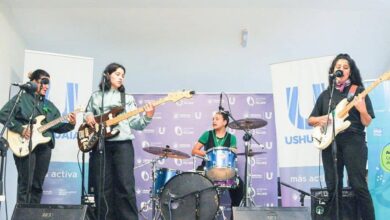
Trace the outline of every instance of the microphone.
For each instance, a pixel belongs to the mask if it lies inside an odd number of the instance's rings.
[[[224,109],[222,106],[222,91],[220,94],[219,105],[219,107],[218,108],[220,112],[225,110]]]
[[[337,77],[343,77],[344,75],[343,76],[343,71],[339,70],[335,71],[334,73],[330,74],[329,75],[330,78],[333,79]]]
[[[21,89],[25,90],[27,92],[34,92],[36,91],[38,87],[36,83],[29,81],[31,82],[24,83],[26,84],[16,83],[12,83],[13,86],[17,86]]]

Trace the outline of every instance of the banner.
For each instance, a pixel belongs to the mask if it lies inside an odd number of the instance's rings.
[[[275,116],[276,122],[278,153],[278,160],[280,181],[299,189],[310,193],[310,187],[320,187],[321,182],[325,185],[324,177],[320,160],[320,152],[313,146],[311,134],[312,130],[307,121],[310,114],[319,95],[328,85],[327,79],[328,72],[333,56],[322,57],[281,63],[271,65],[272,80],[273,86]],[[283,185],[281,186],[282,202],[282,206],[300,206],[300,193]],[[310,198],[306,197],[304,201],[304,206],[310,206]]]
[[[387,220],[390,213],[390,123],[389,125],[390,117],[390,81],[385,81],[376,87],[369,95],[372,102],[376,118],[371,123],[367,129],[368,151],[368,177],[369,189],[373,200],[376,218],[378,220]],[[366,88],[375,80],[368,80],[364,82]]]
[[[25,62],[24,67],[25,73],[39,69],[46,70],[50,75],[50,87],[46,96],[51,101],[54,103],[63,115],[73,112],[76,107],[81,107],[84,109],[92,92],[93,70],[93,59],[91,58],[65,55],[27,50],[25,52]],[[77,134],[76,129],[72,131],[64,134],[55,134],[56,145],[53,151],[48,173],[43,186],[44,190],[42,199],[42,203],[55,204],[80,204],[81,192],[81,173],[77,162],[78,160]],[[82,114],[78,114],[76,128],[81,124],[83,119]],[[25,78],[28,79],[26,74]]]
[[[147,163],[159,157],[141,150],[145,147],[151,146],[162,147],[168,146],[173,149],[191,155],[192,148],[203,132],[212,129],[212,114],[218,110],[219,99],[219,95],[213,94],[201,94],[195,96],[191,99],[183,99],[176,103],[170,103],[157,107],[155,115],[152,122],[147,128],[142,131],[135,131],[136,137],[134,141],[136,160],[134,165],[139,167],[135,171],[137,202],[140,208],[144,207],[146,211],[141,213],[146,219],[151,219],[151,206],[146,206],[150,200],[150,192],[152,185],[152,165]],[[271,94],[229,94],[228,98],[231,109],[227,109],[228,105],[226,99],[222,102],[225,109],[230,111],[235,119],[254,118],[258,118],[266,120],[268,124],[264,127],[252,130],[253,136],[260,144],[259,146],[252,141],[251,146],[254,152],[264,152],[264,154],[256,155],[249,159],[252,170],[252,178],[250,192],[251,197],[257,206],[277,206],[277,185],[276,140],[273,103],[273,98]],[[193,158],[185,159],[177,159],[167,158],[156,163],[157,170],[164,168],[168,168],[177,171],[177,173],[190,172],[202,162],[197,158],[195,166]],[[135,95],[138,105],[141,106],[148,102],[164,97],[164,95],[143,95]],[[245,151],[242,131],[229,129],[227,130],[237,137],[237,151],[241,153]],[[221,205],[225,206],[225,215],[230,216],[230,199],[228,191],[222,191]],[[237,158],[239,176],[244,180],[245,157],[240,154]]]

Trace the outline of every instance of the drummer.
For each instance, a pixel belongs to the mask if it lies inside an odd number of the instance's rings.
[[[192,155],[197,155],[202,157],[206,157],[206,151],[215,147],[226,147],[230,148],[234,152],[236,152],[237,146],[236,136],[228,132],[226,128],[229,123],[229,119],[228,115],[223,112],[216,112],[212,119],[212,124],[213,130],[205,131],[193,147],[192,151]],[[241,201],[243,197],[243,191],[244,185],[242,180],[238,177],[239,181],[238,186],[233,188],[229,188],[229,192],[231,199],[231,206],[239,206]],[[201,165],[196,170],[204,171],[205,161],[204,160]],[[201,149],[204,147],[204,150]]]

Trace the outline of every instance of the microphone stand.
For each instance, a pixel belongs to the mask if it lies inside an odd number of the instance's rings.
[[[20,89],[16,96],[16,99],[14,104],[2,129],[0,133],[0,156],[1,160],[0,169],[0,197],[2,197],[4,192],[3,191],[5,183],[3,180],[5,178],[4,174],[5,164],[7,157],[7,152],[9,145],[8,141],[4,138],[4,135],[5,131],[16,108],[16,107],[19,103],[20,98],[23,90],[21,89]],[[6,198],[3,200],[0,199],[0,209],[1,207],[1,201],[5,201]]]
[[[249,145],[250,140],[253,140],[256,144],[260,145],[259,143],[252,135],[249,131],[249,130],[239,125],[241,124],[237,123],[236,123],[240,129],[241,130],[243,130],[245,134],[244,133],[243,139],[245,142],[245,181],[244,186],[245,184],[244,191],[244,197],[242,203],[244,207],[249,207],[250,200],[251,200],[249,196],[248,195],[248,186],[249,182],[248,177],[248,155],[250,151],[250,143]],[[225,110],[221,107],[220,106],[221,111],[222,111],[230,117],[233,121],[233,122],[237,122],[237,121],[232,115],[229,111],[223,111]]]
[[[332,145],[332,152],[333,164],[335,183],[335,188],[334,192],[335,200],[336,220],[340,220],[339,211],[340,207],[339,206],[339,178],[337,166],[338,159],[337,156],[337,151],[338,149],[336,141],[335,130],[336,132],[335,125],[335,120],[336,114],[335,116],[335,111],[332,107],[332,101],[335,87],[336,83],[336,78],[333,78],[331,92],[329,100],[328,109],[328,120],[331,112],[332,116],[332,140],[333,138]]]
[[[295,190],[300,193],[300,201],[302,208],[304,205],[304,197],[307,196],[308,196],[315,199],[319,201],[321,201],[321,199],[304,191],[294,187],[290,185],[280,181],[279,183],[282,185],[292,189]]]
[[[99,125],[99,141],[98,145],[99,165],[99,181],[97,204],[98,204],[97,209],[98,218],[96,219],[100,220],[101,214],[101,198],[105,199],[104,190],[105,179],[103,175],[104,175],[105,167],[105,159],[104,161],[105,155],[105,124],[103,120],[104,106],[104,97],[106,81],[106,74],[103,74],[102,79],[102,96],[101,111]]]
[[[31,115],[29,119],[28,128],[30,129],[29,132],[30,132],[28,148],[29,149],[28,162],[28,167],[29,165],[28,172],[28,179],[27,194],[27,198],[26,202],[29,203],[31,203],[31,197],[32,179],[32,175],[30,171],[31,164],[32,160],[31,161],[32,145],[33,125],[35,120],[34,119],[36,108],[38,101],[40,95],[39,94],[42,88],[42,82],[38,91],[39,92],[33,94],[34,96],[34,102],[32,111]],[[34,172],[34,170],[31,171]],[[35,170],[35,165],[34,168]]]

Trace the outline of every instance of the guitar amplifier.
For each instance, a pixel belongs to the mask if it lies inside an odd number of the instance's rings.
[[[310,220],[310,211],[308,207],[233,207],[233,219],[238,220],[281,220]]]
[[[32,204],[16,204],[11,220],[92,220],[86,215],[87,211],[87,205],[66,205]]]
[[[331,220],[335,218],[335,206],[328,203],[329,196],[328,192],[326,188],[311,188],[311,194],[321,200],[317,200],[311,197],[311,212],[312,220]],[[338,198],[342,200],[340,209],[341,213],[340,219],[347,220],[355,220],[360,219],[359,214],[357,207],[357,203],[354,196],[352,189],[348,187],[349,188],[343,188],[342,193],[342,198]]]

